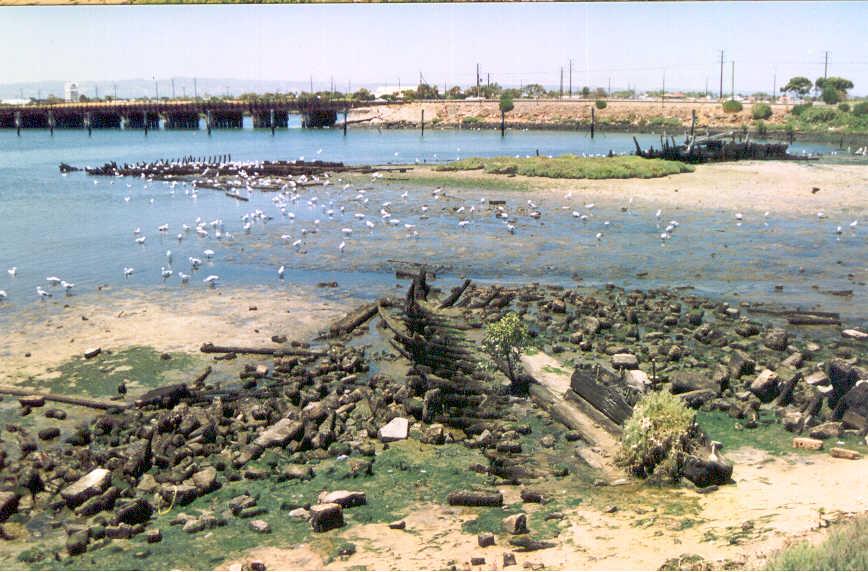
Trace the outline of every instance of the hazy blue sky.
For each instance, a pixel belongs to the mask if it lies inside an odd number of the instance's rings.
[[[726,49],[726,61],[736,60],[736,90],[741,91],[771,90],[775,70],[779,87],[790,75],[822,76],[823,51],[830,50],[830,73],[852,78],[860,95],[868,92],[868,2],[819,3],[802,2],[742,3],[543,4],[305,5],[50,7],[0,8],[0,83],[46,80],[112,80],[175,76],[305,81],[311,76],[321,86],[332,76],[342,88],[348,82],[417,84],[420,70],[429,83],[473,84],[476,62],[500,84],[539,83],[558,85],[560,66],[574,59],[573,85],[606,86],[611,76],[614,87],[659,88],[665,70],[667,88],[704,89],[707,78],[711,92],[717,92],[719,79],[718,49]],[[730,66],[727,62],[725,89],[729,89]]]

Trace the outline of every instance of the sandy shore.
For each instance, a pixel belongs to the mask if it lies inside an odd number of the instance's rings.
[[[479,181],[481,188],[486,181],[509,181],[511,185],[525,189],[541,199],[561,200],[568,193],[572,192],[572,203],[582,200],[626,206],[632,198],[633,205],[654,208],[669,206],[697,209],[724,209],[739,212],[755,211],[797,215],[814,215],[820,211],[845,215],[853,219],[864,217],[868,211],[868,166],[786,162],[752,162],[698,165],[695,172],[650,179],[569,180],[519,176],[489,175],[479,171],[441,172],[431,167],[417,167],[399,176],[420,179],[433,178],[444,184],[452,194],[463,192],[448,186],[450,180],[462,181],[465,188],[468,181]]]
[[[65,299],[56,306],[39,303],[19,312],[0,336],[0,383],[13,383],[29,376],[36,376],[73,358],[81,357],[88,348],[118,349],[135,346],[149,346],[160,352],[179,352],[198,353],[200,345],[207,341],[228,345],[270,345],[272,335],[284,335],[291,339],[305,340],[352,307],[350,302],[325,301],[313,291],[295,290],[291,292],[264,287],[185,291],[182,297],[178,292],[137,291],[104,293],[100,292]]]
[[[641,499],[626,495],[613,512],[581,507],[564,514],[569,524],[557,539],[558,547],[527,553],[516,552],[507,542],[507,535],[498,535],[495,547],[479,548],[476,535],[461,533],[461,523],[474,518],[471,510],[424,505],[406,515],[407,531],[393,530],[382,524],[353,526],[340,532],[340,539],[353,542],[357,547],[356,555],[329,563],[326,556],[308,545],[287,548],[261,547],[219,568],[234,569],[252,559],[263,560],[269,569],[326,569],[343,570],[364,565],[368,569],[445,569],[451,562],[460,569],[489,570],[503,569],[502,553],[514,552],[518,563],[513,569],[645,569],[658,569],[665,560],[683,554],[697,554],[710,561],[733,560],[746,569],[759,569],[768,557],[794,539],[820,539],[823,531],[818,529],[821,508],[827,517],[868,511],[868,498],[860,486],[868,466],[868,459],[850,461],[826,457],[773,457],[754,449],[740,449],[729,454],[736,466],[735,483],[707,496],[676,488],[671,494],[692,497],[700,506],[698,514],[687,517],[644,506]],[[526,506],[530,531],[545,512],[544,506]],[[516,487],[503,487],[506,502],[519,501]],[[485,557],[485,565],[470,566],[471,557]]]

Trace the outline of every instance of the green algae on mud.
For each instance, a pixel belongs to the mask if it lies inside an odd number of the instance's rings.
[[[751,447],[776,455],[794,454],[799,455],[827,455],[826,447],[835,446],[839,440],[846,447],[868,455],[868,446],[855,436],[845,436],[828,440],[824,445],[824,450],[797,449],[792,446],[793,438],[799,435],[787,431],[774,417],[771,411],[760,411],[757,427],[753,429],[745,428],[743,422],[732,418],[725,412],[700,410],[695,413],[697,422],[710,438],[723,443],[726,451],[746,447]]]
[[[182,353],[160,353],[150,346],[136,346],[113,351],[104,351],[93,359],[75,358],[49,370],[45,379],[37,378],[27,384],[52,393],[83,395],[96,398],[107,398],[117,394],[117,388],[120,383],[125,382],[130,394],[134,396],[157,386],[188,381],[194,376],[194,369],[201,365],[201,360],[194,356]]]
[[[98,569],[113,570],[182,568],[193,569],[213,568],[253,548],[261,546],[290,546],[304,541],[325,554],[329,554],[331,545],[341,542],[353,525],[390,522],[406,515],[414,506],[431,503],[442,504],[449,492],[461,488],[486,485],[487,477],[466,470],[470,464],[484,462],[486,458],[478,451],[456,443],[433,447],[408,439],[377,451],[371,475],[352,475],[348,460],[327,459],[313,466],[316,477],[308,481],[290,480],[276,483],[273,479],[229,481],[221,478],[223,485],[218,491],[156,517],[148,526],[161,529],[163,540],[160,544],[148,545],[143,534],[128,540],[115,541],[107,547],[90,549],[84,555],[55,561],[52,554],[63,549],[63,534],[36,547],[51,557],[35,562],[12,562],[0,558],[0,568],[16,567],[27,564],[37,569]],[[367,504],[344,511],[347,527],[320,534],[313,533],[308,522],[289,517],[288,512],[294,508],[315,503],[320,491],[337,489],[362,490],[367,493]],[[179,526],[171,526],[169,522],[182,512],[193,515],[209,511],[219,517],[225,511],[229,500],[244,493],[258,498],[257,505],[269,511],[258,517],[270,523],[273,532],[266,536],[251,530],[246,519],[230,517],[227,525],[195,534],[184,533]],[[289,462],[289,457],[271,451],[247,467],[276,471]],[[135,556],[143,550],[150,551],[147,557]]]

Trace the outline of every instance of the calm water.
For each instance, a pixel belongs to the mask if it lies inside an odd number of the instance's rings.
[[[234,160],[320,158],[356,164],[434,162],[475,155],[588,153],[631,152],[632,134],[602,134],[592,141],[582,132],[515,131],[502,138],[494,131],[427,131],[424,137],[412,130],[351,130],[346,138],[337,130],[310,131],[290,128],[272,137],[267,131],[163,132],[95,131],[90,139],[85,132],[58,130],[53,138],[45,131],[0,131],[0,290],[6,290],[9,299],[0,305],[0,315],[13,316],[16,310],[37,302],[36,285],[63,296],[59,289],[50,289],[44,278],[54,275],[76,284],[73,292],[81,296],[101,285],[168,289],[203,288],[202,277],[217,273],[224,287],[263,283],[287,288],[330,280],[372,294],[394,288],[394,260],[426,261],[451,280],[463,275],[482,280],[523,281],[527,279],[568,284],[599,284],[611,282],[633,287],[692,285],[701,293],[733,299],[767,300],[801,306],[818,305],[862,319],[866,316],[866,288],[848,278],[849,273],[864,281],[866,246],[863,228],[850,232],[842,215],[824,220],[747,214],[739,227],[729,211],[666,211],[658,222],[648,204],[622,211],[619,205],[589,209],[558,196],[539,201],[542,219],[529,218],[525,195],[503,191],[485,191],[435,200],[430,189],[398,183],[369,185],[366,203],[355,199],[358,191],[337,185],[303,192],[300,201],[278,206],[274,194],[256,193],[248,204],[231,200],[219,193],[201,189],[195,199],[179,187],[137,179],[95,178],[77,172],[61,177],[57,164],[85,165],[231,153]],[[177,242],[182,223],[193,227],[198,216],[205,221],[221,219],[230,239],[200,238],[192,231]],[[482,198],[506,199],[515,234],[482,202]],[[184,287],[176,272],[190,272],[188,256],[203,258],[205,248],[216,252]],[[242,216],[258,209],[273,218],[244,232]],[[799,144],[794,151],[831,153],[834,148],[818,144]],[[658,236],[672,219],[680,223],[671,240],[663,242]],[[161,281],[160,266],[169,266],[165,251],[172,250],[173,277]],[[147,238],[144,245],[135,244],[133,230],[138,227]],[[657,135],[638,135],[643,147],[657,142]],[[852,297],[836,297],[823,292],[853,289]],[[379,215],[384,201],[388,206],[394,225]],[[585,223],[570,214],[575,208],[590,216]],[[278,282],[276,268],[286,265],[286,280]],[[126,265],[137,269],[129,279],[121,275]],[[4,271],[14,265],[19,271],[14,279]],[[838,223],[847,229],[840,237],[834,233]],[[784,293],[774,294],[774,284],[784,284]],[[373,232],[365,226],[364,219],[376,222]],[[167,234],[156,231],[163,224],[170,225]],[[302,236],[301,228],[320,231]],[[463,229],[458,220],[471,221]]]

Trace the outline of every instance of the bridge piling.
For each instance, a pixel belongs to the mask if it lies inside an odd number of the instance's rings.
[[[271,109],[269,115],[270,115],[269,119],[271,130],[271,135],[274,136],[275,134],[275,113],[274,109]]]
[[[48,115],[48,123],[51,137],[52,136],[53,138],[54,132],[55,122],[55,118],[53,112],[49,110]]]
[[[14,119],[17,134],[20,138],[21,133],[22,121],[22,115],[20,111],[19,112],[15,112]]]
[[[91,114],[90,112],[86,112],[84,118],[84,123],[86,127],[88,132],[88,136],[91,137],[92,135],[92,129]]]
[[[345,136],[347,135],[348,123],[348,109],[346,106],[344,109],[343,135]]]
[[[421,111],[421,136],[424,137],[425,123],[425,112],[424,107]]]

